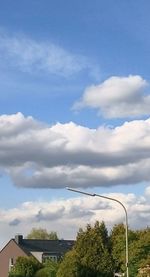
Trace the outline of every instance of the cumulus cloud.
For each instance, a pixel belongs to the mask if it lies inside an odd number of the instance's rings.
[[[62,216],[64,211],[64,207],[63,206],[59,208],[57,208],[57,210],[48,211],[47,209],[47,211],[43,211],[42,209],[39,210],[35,216],[35,217],[38,222],[46,220],[52,220],[50,221],[56,220],[56,219],[61,217]]]
[[[25,117],[20,113],[13,115],[4,115],[0,116],[0,166],[2,174],[8,174],[16,186],[32,188],[62,188],[68,186],[85,187],[108,186],[124,184],[136,184],[144,181],[149,183],[150,179],[149,171],[150,169],[150,119],[144,120],[138,120],[127,122],[120,126],[112,128],[102,126],[96,129],[92,129],[80,126],[72,122],[64,124],[58,123],[52,126],[38,121],[31,117]]]
[[[60,237],[67,238],[75,238],[77,232],[80,227],[84,227],[88,223],[94,224],[96,220],[100,221],[104,220],[109,228],[118,223],[125,222],[125,216],[124,211],[120,205],[115,202],[102,199],[96,197],[85,196],[81,197],[66,199],[59,199],[48,202],[37,201],[33,202],[25,202],[16,208],[12,208],[5,210],[0,209],[0,223],[3,231],[4,225],[7,231],[0,234],[2,237],[5,233],[9,236],[7,240],[12,236],[12,226],[13,228],[13,232],[20,232],[26,235],[29,233],[33,226],[37,228],[43,226],[48,230],[53,230],[57,231]],[[126,207],[128,212],[129,226],[136,229],[143,228],[150,224],[150,198],[145,196],[146,192],[150,189],[150,187],[147,187],[145,193],[140,196],[133,194],[114,193],[108,194],[106,196],[115,198],[121,201]]]
[[[73,109],[76,110],[86,107],[94,108],[98,109],[100,114],[107,118],[119,118],[134,117],[138,117],[142,115],[150,115],[150,94],[147,93],[148,82],[140,76],[135,76],[131,75],[127,77],[122,77],[114,76],[109,78],[100,84],[91,86],[86,89],[82,97],[82,99],[74,104]]]
[[[14,219],[11,221],[9,223],[10,226],[18,226],[21,221],[20,220],[16,218],[17,219]]]
[[[64,77],[68,77],[86,70],[93,76],[97,75],[99,70],[97,65],[94,64],[85,57],[84,56],[72,53],[61,47],[60,46],[50,42],[41,42],[28,38],[24,36],[8,36],[1,33],[0,36],[0,52],[1,62],[4,58],[7,62],[7,66],[10,66],[14,68],[17,68],[24,72],[33,73],[38,73],[42,72],[45,73],[52,74]]]

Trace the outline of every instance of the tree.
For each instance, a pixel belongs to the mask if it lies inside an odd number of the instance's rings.
[[[79,260],[81,261],[80,265],[82,274],[82,276],[86,276],[88,273],[88,276],[99,277],[99,276],[104,277],[113,276],[113,266],[111,254],[110,250],[110,246],[108,234],[106,227],[104,223],[105,222],[100,223],[97,221],[94,226],[93,228],[89,225],[88,225],[86,230],[84,231],[81,230],[78,234],[77,238],[77,242],[75,246],[75,248],[79,256]]]
[[[62,263],[60,265],[56,276],[59,277],[78,277],[80,276],[78,272],[78,259],[77,254],[74,248],[73,250],[72,250],[67,253],[66,254],[64,258]]]
[[[35,258],[31,257],[18,257],[14,266],[9,274],[9,277],[34,277],[35,272],[41,268],[41,264]]]
[[[150,255],[146,258],[148,259],[146,259],[141,262],[139,270],[138,269],[139,272],[137,276],[140,277],[145,277],[150,276]]]
[[[40,239],[47,240],[45,239],[50,240],[58,240],[58,238],[57,233],[53,231],[49,232],[45,229],[41,228],[32,228],[31,232],[27,235],[27,238],[30,239]]]
[[[146,228],[146,229],[136,231],[128,230],[129,248],[129,271],[130,277],[134,277],[138,275],[138,270],[141,266],[141,263],[144,263],[147,259],[149,255],[150,251],[150,228]],[[111,234],[111,242],[112,252],[115,268],[116,272],[117,271],[125,272],[125,228],[123,224],[118,224],[113,227]]]
[[[116,273],[117,272],[124,272],[125,270],[125,248],[126,244],[125,239],[125,228],[123,224],[118,224],[113,227],[111,234],[111,242],[112,252],[114,263]]]
[[[63,276],[70,277],[68,276],[77,277],[113,277],[113,265],[110,248],[110,242],[105,224],[103,223],[96,222],[94,227],[88,224],[85,231],[80,229],[78,233],[76,242],[73,250],[66,255],[63,261],[60,266],[57,277]]]
[[[42,268],[36,272],[35,277],[56,277],[57,269],[58,271],[58,265],[59,267],[58,263],[51,260],[46,261],[43,265],[43,268]]]
[[[142,230],[136,231],[136,233],[137,239],[132,241],[129,246],[130,258],[130,276],[133,277],[137,275],[138,271],[139,268],[144,267],[148,264],[150,265],[150,228],[147,228]]]

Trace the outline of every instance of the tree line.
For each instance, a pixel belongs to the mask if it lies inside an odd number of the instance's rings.
[[[110,233],[104,222],[97,222],[93,225],[88,224],[85,229],[79,229],[74,247],[73,249],[66,254],[61,261],[57,262],[48,261],[47,263],[41,264],[36,260],[32,258],[27,258],[19,257],[15,265],[9,275],[9,277],[113,277],[115,272],[121,273],[125,273],[126,270],[125,265],[125,226],[121,224],[114,225]],[[133,230],[129,229],[128,233],[129,243],[129,273],[130,277],[147,277],[150,269],[150,228],[149,227],[139,230]],[[55,234],[55,239],[58,239],[57,232],[52,232],[48,233],[45,229],[33,229],[27,238],[45,238],[46,240],[48,235],[50,240]]]

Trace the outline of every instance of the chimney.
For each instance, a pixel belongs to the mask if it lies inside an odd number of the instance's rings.
[[[21,235],[16,235],[15,237],[15,241],[18,245],[22,243],[23,239],[23,236]]]

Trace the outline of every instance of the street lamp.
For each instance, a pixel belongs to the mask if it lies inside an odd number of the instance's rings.
[[[125,213],[125,230],[126,246],[126,276],[129,277],[129,271],[128,264],[129,256],[128,251],[129,253],[128,248],[128,218],[127,211],[125,207],[122,202],[114,198],[109,197],[94,193],[87,193],[83,191],[78,190],[73,188],[67,187],[67,191],[68,190],[79,193],[86,195],[96,197],[94,196],[109,200],[114,201],[120,204],[122,207]]]

